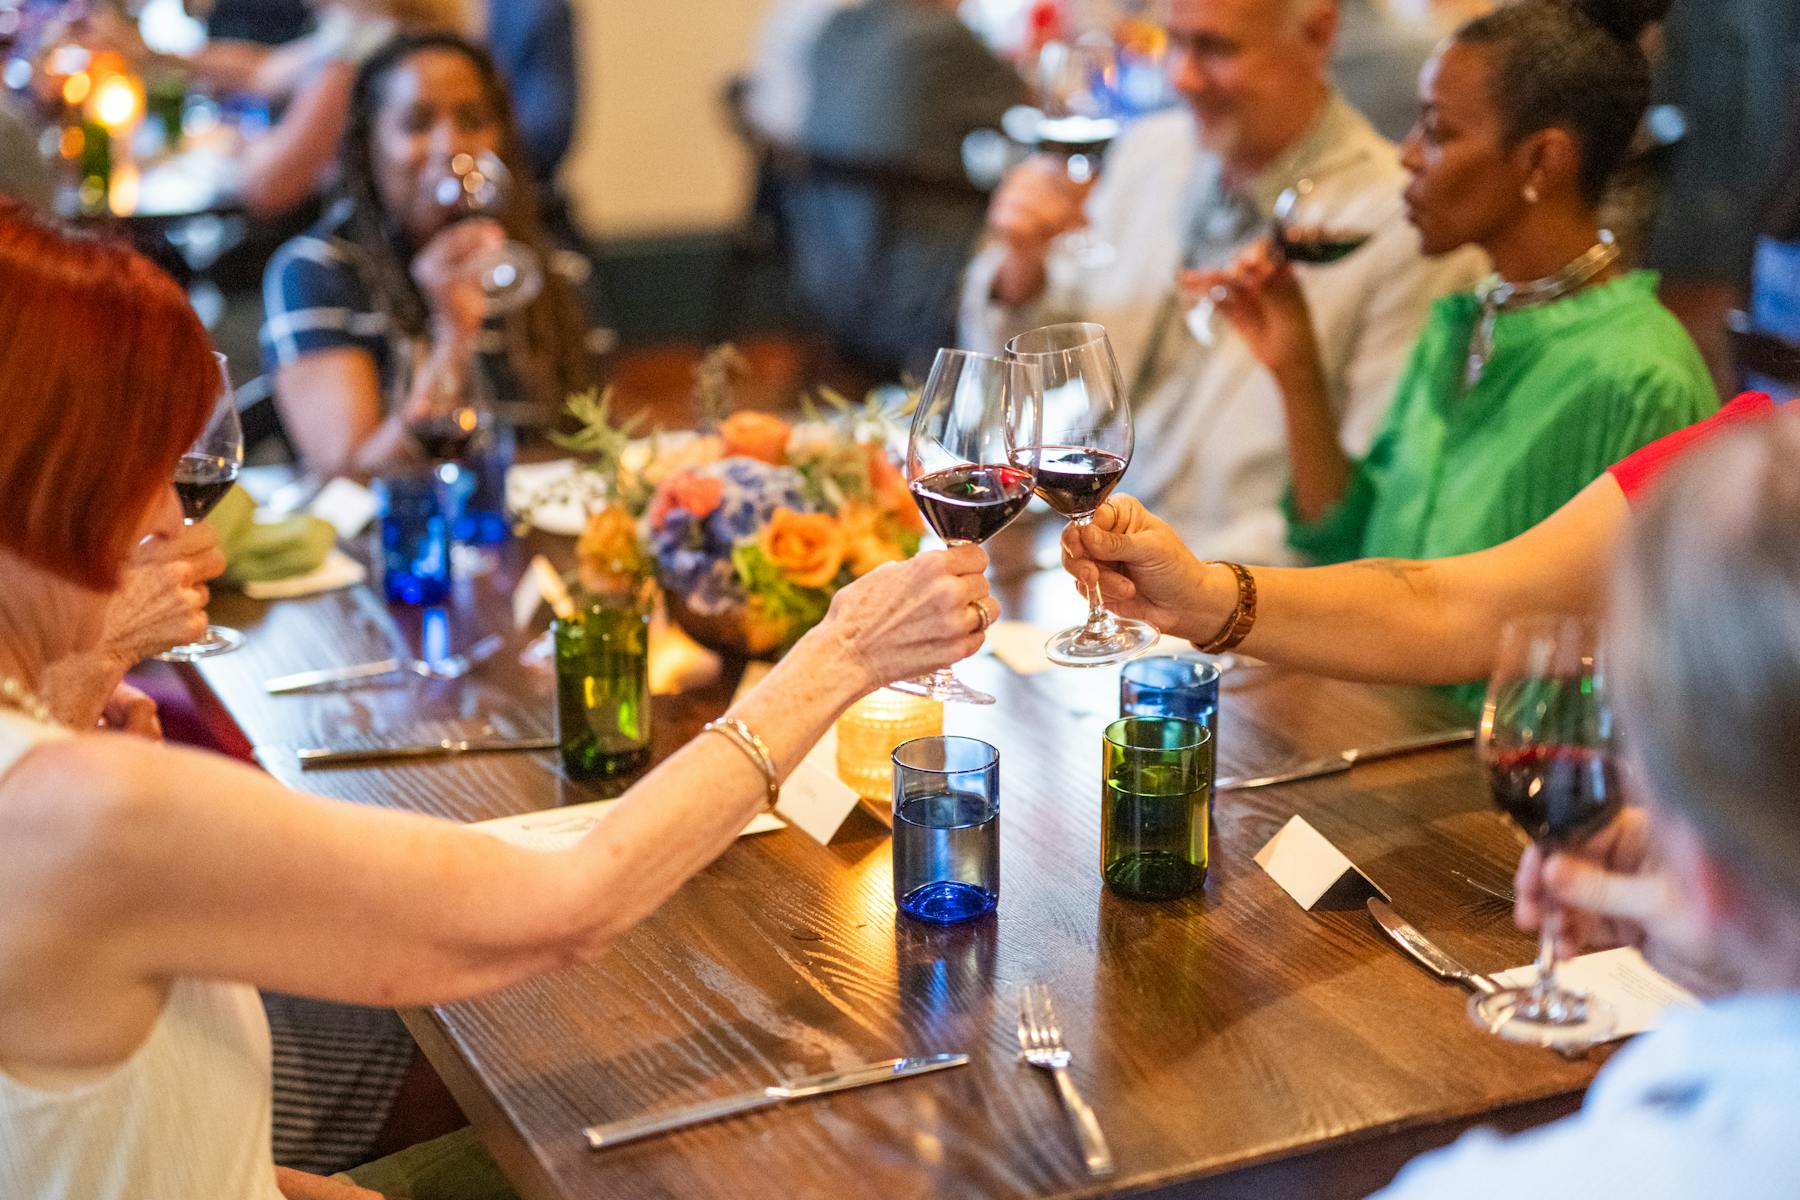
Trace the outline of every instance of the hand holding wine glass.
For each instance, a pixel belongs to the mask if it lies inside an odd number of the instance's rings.
[[[1124,476],[1134,449],[1134,433],[1128,397],[1112,346],[1103,327],[1089,323],[1069,323],[1040,328],[1014,337],[1007,345],[1008,358],[1037,367],[1043,394],[1040,440],[1019,453],[1034,471],[1036,495],[1076,525],[1086,525]],[[1106,609],[1099,586],[1090,589],[1090,611],[1086,624],[1057,633],[1046,645],[1047,657],[1060,665],[1087,667],[1119,662],[1146,651],[1158,638],[1157,630],[1143,621],[1118,617]]]
[[[1596,625],[1567,616],[1542,616],[1509,623],[1504,631],[1480,724],[1480,749],[1494,801],[1544,853],[1575,847],[1613,820],[1622,805],[1609,688]],[[1564,989],[1556,979],[1560,929],[1560,911],[1553,904],[1540,910],[1540,949],[1534,983],[1471,998],[1469,1011],[1476,1023],[1507,1039],[1572,1050],[1605,1040],[1614,1025],[1613,1013],[1600,1000]]]
[[[225,356],[214,352],[219,374],[219,392],[205,426],[177,465],[173,484],[182,508],[184,523],[191,525],[201,520],[224,497],[238,477],[244,458],[243,436],[234,390],[231,386]],[[164,661],[187,662],[237,649],[243,642],[243,634],[229,628],[209,625],[201,640],[174,647],[156,656]]]
[[[988,540],[1024,511],[1031,499],[1042,388],[1036,367],[1012,360],[948,349],[939,350],[913,417],[905,470],[913,496],[930,526],[949,545],[978,545]],[[952,702],[993,704],[993,696],[964,684],[946,667],[929,676],[890,685],[896,690]],[[983,631],[993,615],[984,605],[979,613]]]

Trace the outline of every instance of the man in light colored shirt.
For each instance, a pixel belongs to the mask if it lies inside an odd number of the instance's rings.
[[[1316,205],[1337,229],[1372,231],[1367,244],[1336,264],[1300,268],[1348,454],[1361,456],[1379,423],[1432,300],[1476,281],[1484,266],[1473,252],[1426,261],[1402,210],[1403,173],[1396,150],[1336,94],[1328,74],[1339,14],[1335,0],[1171,0],[1169,74],[1186,107],[1140,120],[1111,147],[1092,193],[1070,182],[1059,161],[1032,159],[1006,178],[989,211],[986,244],[965,275],[961,328],[963,345],[992,350],[1021,330],[1061,320],[1098,320],[1110,332],[1131,397],[1139,435],[1127,486],[1173,525],[1202,557],[1259,563],[1292,562],[1279,502],[1289,474],[1283,408],[1274,382],[1224,320],[1213,321],[1210,347],[1191,333],[1175,283],[1180,267],[1223,265],[1262,232],[1282,190],[1311,180]],[[1057,237],[1085,222],[1114,252],[1107,265],[1086,265],[1057,246]]]
[[[1380,1200],[1588,1200],[1612,1196],[1644,1200],[1763,1200],[1800,1195],[1800,789],[1800,497],[1792,467],[1800,457],[1800,411],[1789,405],[1752,424],[1729,429],[1658,483],[1633,518],[1607,621],[1612,686],[1630,782],[1647,806],[1627,809],[1573,857],[1527,855],[1519,871],[1520,923],[1535,926],[1550,902],[1561,915],[1564,939],[1596,945],[1635,944],[1668,973],[1718,999],[1674,1017],[1621,1052],[1600,1072],[1577,1116],[1510,1139],[1480,1130],[1406,1168]]]
[[[812,93],[811,54],[822,28],[839,9],[850,7],[858,0],[779,0],[767,12],[758,31],[745,100],[745,116],[762,136],[785,147],[799,144]]]

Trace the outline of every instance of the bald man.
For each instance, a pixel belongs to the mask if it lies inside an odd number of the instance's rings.
[[[1279,193],[1304,179],[1333,227],[1374,233],[1363,247],[1334,265],[1300,267],[1347,454],[1365,453],[1433,299],[1474,283],[1484,268],[1477,253],[1428,262],[1402,212],[1403,171],[1395,148],[1337,94],[1329,74],[1339,15],[1336,0],[1169,0],[1167,70],[1184,106],[1137,122],[1113,145],[1092,192],[1071,182],[1060,161],[1033,158],[1005,179],[989,210],[985,245],[966,274],[962,310],[963,345],[992,348],[1023,329],[1060,320],[1095,320],[1107,325],[1120,359],[1138,423],[1137,451],[1127,483],[1203,557],[1269,564],[1291,562],[1280,501],[1288,473],[1283,409],[1274,380],[1223,320],[1211,322],[1209,344],[1193,332],[1174,282],[1181,265],[1223,265],[1264,232]],[[1061,251],[1057,238],[1084,223],[1115,251],[1111,263],[1082,262]]]

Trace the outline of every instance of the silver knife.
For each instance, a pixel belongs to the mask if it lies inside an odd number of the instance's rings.
[[[1499,986],[1488,976],[1472,971],[1428,939],[1415,927],[1398,915],[1389,903],[1379,897],[1370,897],[1367,901],[1367,908],[1383,931],[1404,951],[1439,977],[1487,994],[1498,992]]]
[[[406,664],[397,657],[343,667],[306,671],[272,678],[266,681],[265,689],[269,694],[276,695],[312,689],[326,685],[401,673]]]
[[[819,1095],[886,1082],[963,1066],[971,1061],[967,1054],[957,1053],[895,1059],[839,1071],[791,1079],[767,1087],[654,1114],[588,1127],[583,1131],[591,1148],[598,1150],[687,1127]]]
[[[469,753],[552,750],[560,747],[560,739],[553,737],[503,738],[443,739],[435,742],[371,747],[311,747],[297,749],[296,755],[303,770],[324,765],[342,765],[425,759]]]
[[[1234,776],[1216,780],[1214,792],[1253,789],[1312,779],[1345,772],[1358,763],[1392,758],[1418,752],[1463,744],[1474,740],[1474,729],[1458,729],[1391,741],[1373,746],[1347,749],[1337,754],[1303,762],[1288,770],[1257,777]]]

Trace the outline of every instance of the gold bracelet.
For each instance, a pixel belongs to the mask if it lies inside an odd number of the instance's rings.
[[[1245,567],[1237,563],[1214,560],[1202,565],[1218,565],[1226,567],[1234,573],[1237,583],[1237,599],[1233,611],[1215,637],[1206,643],[1195,642],[1196,649],[1209,654],[1223,653],[1236,647],[1247,637],[1256,621],[1257,594],[1254,578]]]
[[[722,717],[706,724],[703,728],[703,733],[719,733],[746,755],[764,775],[769,795],[762,811],[766,813],[774,811],[780,797],[780,784],[774,758],[765,742],[743,721],[733,718]]]

